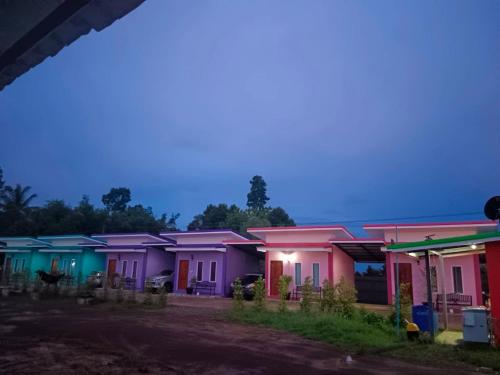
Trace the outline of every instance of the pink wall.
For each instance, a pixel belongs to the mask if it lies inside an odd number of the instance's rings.
[[[335,247],[333,249],[333,282],[335,283],[339,282],[342,276],[343,276],[345,280],[353,284],[354,284],[354,260],[346,254],[341,250]]]
[[[319,263],[319,281],[321,286],[324,280],[328,278],[328,251],[292,251],[289,255],[279,251],[268,251],[268,261],[279,260],[283,261],[283,274],[292,276],[293,280],[290,287],[293,289],[296,285],[295,280],[295,263],[301,263],[301,268],[302,284],[306,277],[313,277],[313,263]],[[266,279],[269,283],[270,275],[266,275]],[[269,291],[269,285],[268,286],[267,285]]]
[[[445,293],[454,293],[452,266],[460,266],[462,269],[462,276],[463,294],[472,296],[472,305],[481,304],[481,290],[477,291],[478,283],[480,289],[480,275],[478,271],[477,255],[466,255],[447,258],[444,258],[444,271]],[[413,298],[415,304],[420,304],[427,301],[427,289],[425,269],[425,259],[422,257],[418,259],[404,254],[397,254],[399,263],[410,263],[412,266],[412,276]],[[395,284],[394,265],[396,262],[396,254],[391,254],[389,263],[391,272],[390,294],[392,302],[392,296],[395,295]],[[440,282],[441,275],[440,270],[439,261],[437,256],[431,256],[431,266],[436,266],[438,292],[433,294],[434,300],[436,294],[442,293]]]

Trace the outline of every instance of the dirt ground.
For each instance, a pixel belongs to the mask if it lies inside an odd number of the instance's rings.
[[[34,302],[24,297],[0,298],[0,374],[144,374],[310,374],[314,373],[361,374],[443,374],[446,370],[421,366],[379,356],[353,356],[353,363],[346,363],[346,353],[329,345],[305,339],[288,333],[265,328],[243,325],[229,321],[225,318],[223,310],[215,308],[218,302],[200,302],[198,306],[192,300],[174,298],[166,309],[147,309],[116,307],[106,304],[81,307],[72,300],[54,300]],[[452,369],[455,375],[471,373],[465,369]]]

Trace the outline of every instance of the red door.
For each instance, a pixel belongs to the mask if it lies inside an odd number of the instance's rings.
[[[188,284],[188,279],[189,261],[187,260],[180,260],[179,265],[178,285],[178,289],[186,289]]]
[[[109,286],[113,286],[113,282],[114,276],[116,272],[117,260],[115,259],[109,259],[108,262],[107,274],[108,284]]]
[[[413,301],[412,277],[412,272],[411,263],[399,263],[399,280],[400,286],[403,282],[404,283],[409,285],[409,293]],[[396,264],[394,264],[394,275],[396,275]]]
[[[270,295],[275,296],[279,294],[279,279],[280,277],[283,273],[283,262],[281,261],[271,261],[270,270],[271,273],[270,278]]]
[[[53,258],[51,264],[51,273],[53,274],[57,274],[58,272],[58,258]]]

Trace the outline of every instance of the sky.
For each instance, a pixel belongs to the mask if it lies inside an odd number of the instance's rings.
[[[300,225],[344,222],[355,231],[364,222],[419,217],[431,220],[481,219],[485,200],[500,193],[500,1],[494,1],[244,1],[149,1],[101,32],[91,32],[17,79],[0,93],[0,160],[7,182],[33,186],[39,205],[56,198],[75,204],[87,193],[95,205],[111,187],[130,187],[134,202],[153,207],[155,214],[179,212],[181,228],[210,203],[245,204],[251,176],[258,174],[266,179],[271,206],[283,206]]]

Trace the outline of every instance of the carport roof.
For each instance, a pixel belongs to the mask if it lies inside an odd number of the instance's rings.
[[[459,247],[483,244],[489,242],[500,241],[500,232],[496,231],[494,232],[488,232],[471,235],[428,240],[416,242],[409,242],[390,245],[383,249],[383,251],[392,252],[413,252],[429,250],[444,251],[450,249]]]
[[[385,255],[381,250],[385,243],[384,239],[358,238],[354,238],[352,239],[332,240],[330,242],[352,258],[357,262],[363,263],[378,262],[385,262]]]

